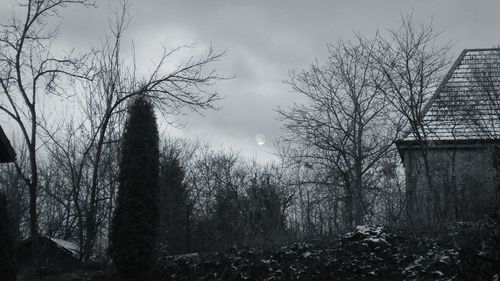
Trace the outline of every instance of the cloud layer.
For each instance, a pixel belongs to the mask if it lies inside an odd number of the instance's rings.
[[[445,0],[405,1],[390,0],[382,1],[301,1],[297,0],[253,1],[203,1],[199,0],[183,1],[144,0],[131,2],[130,13],[131,19],[125,43],[134,42],[138,62],[145,73],[161,54],[162,46],[170,48],[186,43],[197,42],[201,53],[212,43],[217,50],[226,50],[227,54],[217,68],[220,72],[235,76],[233,80],[223,81],[214,87],[226,98],[218,104],[223,108],[214,112],[207,112],[202,116],[195,114],[188,114],[181,119],[187,123],[183,129],[168,128],[166,133],[193,138],[209,138],[217,146],[231,147],[247,157],[257,157],[261,162],[274,158],[264,151],[272,151],[272,140],[280,136],[280,124],[276,119],[275,107],[290,104],[298,99],[282,81],[287,79],[288,71],[306,69],[315,58],[321,61],[326,55],[326,44],[353,38],[353,31],[370,37],[377,31],[397,27],[402,13],[413,13],[415,21],[423,23],[432,20],[437,30],[442,30],[443,41],[453,40],[457,41],[452,50],[455,56],[464,48],[489,47],[500,44],[500,1],[488,1]],[[121,1],[110,0],[100,2],[98,8],[70,7],[62,12],[61,36],[57,46],[84,48],[98,45],[108,29],[108,19]],[[10,3],[3,1],[0,5],[0,15],[2,19],[8,18],[12,11]],[[266,143],[260,147],[254,138],[259,134],[265,135]],[[130,48],[126,48],[126,53],[131,54]]]

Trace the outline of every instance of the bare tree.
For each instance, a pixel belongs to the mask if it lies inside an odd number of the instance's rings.
[[[103,147],[107,141],[106,136],[111,126],[114,117],[121,114],[126,103],[135,96],[142,95],[148,96],[165,116],[178,114],[187,109],[197,111],[207,109],[214,109],[214,103],[221,98],[218,93],[208,89],[213,83],[224,78],[214,71],[205,69],[222,57],[225,53],[217,53],[211,48],[205,56],[200,58],[191,57],[169,72],[164,71],[165,65],[171,57],[186,48],[195,47],[190,45],[182,46],[169,51],[165,51],[150,75],[144,78],[137,78],[134,67],[127,67],[120,54],[122,36],[128,24],[127,12],[128,6],[125,2],[119,11],[115,24],[111,26],[112,38],[105,42],[104,46],[98,53],[97,61],[99,68],[99,73],[96,78],[88,88],[85,104],[85,115],[95,126],[89,145],[95,148],[93,155],[92,178],[90,188],[90,194],[89,211],[86,218],[86,242],[84,246],[84,252],[88,254],[92,248],[95,238],[96,228],[97,195],[100,189],[100,176]]]
[[[165,71],[167,62],[175,55],[195,45],[185,45],[163,53],[150,74],[144,77],[137,77],[135,63],[128,65],[121,53],[123,35],[129,23],[128,11],[129,5],[124,1],[110,24],[110,35],[103,43],[101,47],[93,52],[93,60],[90,64],[96,73],[92,80],[83,81],[82,85],[83,92],[75,97],[80,109],[76,117],[66,118],[66,128],[54,128],[45,123],[43,127],[48,140],[53,146],[52,151],[65,161],[72,179],[73,201],[79,226],[78,239],[82,247],[82,259],[89,258],[96,241],[97,235],[110,218],[103,218],[103,210],[108,210],[107,215],[111,216],[115,194],[116,172],[116,157],[121,126],[126,106],[132,98],[142,95],[154,102],[169,124],[171,115],[181,114],[186,110],[200,111],[207,109],[215,109],[215,102],[221,98],[218,93],[209,89],[215,82],[225,78],[209,68],[225,54],[216,53],[211,47],[204,56],[197,58],[191,57],[181,62],[173,70]],[[81,120],[76,123],[71,120]]]
[[[296,104],[287,110],[279,109],[280,119],[284,121],[285,130],[289,133],[290,139],[310,148],[309,160],[323,163],[332,171],[331,175],[335,178],[334,184],[342,187],[345,219],[345,227],[351,228],[356,224],[363,223],[366,212],[365,192],[369,187],[368,174],[378,162],[390,149],[393,135],[385,118],[386,102],[374,82],[379,79],[379,74],[372,68],[374,47],[372,43],[359,38],[357,43],[340,43],[329,46],[329,60],[324,66],[315,61],[310,70],[299,73],[291,72],[288,83],[294,91],[307,98],[307,105]]]
[[[401,124],[401,128],[405,127],[409,137],[415,140],[420,148],[419,150],[422,155],[427,182],[430,190],[433,195],[436,219],[439,220],[439,194],[434,186],[430,169],[428,156],[429,144],[428,140],[429,130],[425,125],[424,118],[427,104],[431,96],[441,83],[444,71],[449,67],[450,61],[448,54],[450,43],[440,47],[437,42],[439,33],[434,30],[432,23],[425,25],[415,26],[411,15],[403,15],[400,28],[389,31],[387,38],[381,35],[377,36],[378,51],[374,58],[373,64],[382,75],[381,79],[377,81],[379,91],[383,93],[393,109],[399,114],[394,124]],[[409,221],[415,210],[413,206],[414,189],[410,184],[407,188],[408,199],[407,213]]]
[[[37,215],[37,195],[39,186],[38,151],[40,145],[37,140],[39,118],[43,113],[43,108],[37,105],[50,95],[64,95],[63,78],[86,78],[88,74],[84,66],[87,57],[77,57],[71,53],[58,57],[52,53],[51,44],[57,37],[57,29],[48,30],[48,21],[57,14],[60,9],[70,4],[91,5],[89,0],[49,0],[39,1],[29,0],[23,3],[19,4],[26,16],[22,19],[14,17],[6,24],[2,25],[0,40],[0,84],[2,91],[0,110],[6,114],[17,125],[29,155],[29,166],[25,171],[19,164],[15,164],[29,189],[29,198],[30,232],[32,236],[38,234]]]
[[[276,243],[286,235],[286,218],[290,207],[293,202],[293,192],[289,187],[284,168],[274,165],[260,165],[245,159],[233,152],[213,150],[208,146],[199,146],[190,161],[184,162],[186,172],[185,183],[189,192],[189,204],[192,212],[190,222],[193,249],[200,250],[211,250],[236,245],[250,245]]]

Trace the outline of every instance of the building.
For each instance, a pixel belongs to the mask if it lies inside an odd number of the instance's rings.
[[[415,132],[410,131],[395,143],[403,161],[405,170],[407,193],[407,219],[416,225],[426,225],[451,221],[476,220],[484,217],[495,209],[499,201],[500,119],[500,49],[466,49],[460,55],[424,109],[422,128],[419,132],[422,138],[417,138]]]
[[[9,229],[9,219],[7,198],[3,192],[3,188],[0,188],[0,275],[2,280],[17,280],[17,271],[15,259],[15,255],[12,238]],[[10,144],[1,127],[0,128],[0,163],[12,162],[15,158],[15,154]]]
[[[83,264],[79,259],[79,246],[72,242],[41,235],[36,236],[19,242],[16,246],[17,261],[20,270],[24,271],[27,269],[32,268],[34,263],[33,256],[34,249],[33,248],[34,240],[38,254],[37,267],[47,273],[53,273],[69,271],[81,268]]]
[[[11,145],[2,128],[0,126],[0,163],[14,162],[15,158],[15,153]]]

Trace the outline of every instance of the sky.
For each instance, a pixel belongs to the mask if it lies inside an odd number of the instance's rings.
[[[464,48],[484,48],[500,45],[500,1],[496,0],[353,0],[347,1],[266,0],[243,1],[175,0],[143,0],[130,2],[129,12],[131,19],[124,41],[125,56],[130,56],[133,42],[137,64],[144,73],[148,72],[161,55],[162,47],[171,48],[188,43],[196,42],[197,48],[193,54],[203,54],[210,44],[226,54],[216,66],[218,72],[235,78],[217,83],[214,88],[225,98],[216,104],[220,109],[216,111],[206,111],[202,115],[190,112],[180,117],[166,117],[180,120],[185,125],[181,128],[174,128],[161,121],[164,134],[192,139],[206,140],[215,148],[230,149],[249,159],[265,162],[275,159],[273,141],[283,134],[275,111],[278,106],[283,107],[302,100],[282,81],[287,80],[289,71],[307,69],[314,60],[324,61],[327,56],[327,44],[343,40],[351,40],[356,32],[371,38],[376,32],[397,28],[401,21],[401,13],[412,13],[416,24],[425,24],[432,21],[436,30],[441,31],[440,39],[443,44],[454,41],[450,54],[455,58]],[[98,8],[69,7],[61,11],[60,35],[56,43],[61,48],[75,48],[83,50],[99,45],[108,30],[108,22],[113,10],[119,6],[120,0],[97,1]],[[0,0],[0,19],[4,19],[12,13],[10,0]]]

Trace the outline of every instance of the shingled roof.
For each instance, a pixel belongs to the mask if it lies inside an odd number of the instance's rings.
[[[467,49],[462,52],[425,108],[423,122],[427,140],[436,141],[457,141],[500,140],[500,48],[493,49]],[[415,141],[415,135],[409,132],[399,143]]]

